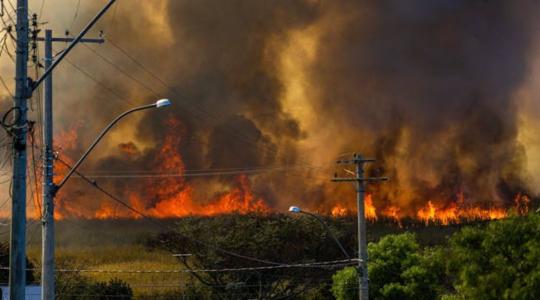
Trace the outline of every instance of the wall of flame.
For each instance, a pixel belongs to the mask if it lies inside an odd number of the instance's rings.
[[[64,159],[74,161],[103,125],[120,112],[136,104],[151,102],[158,97],[171,97],[176,104],[167,113],[135,115],[118,126],[96,150],[81,170],[90,174],[181,173],[192,170],[269,169],[264,172],[240,174],[236,176],[140,178],[101,178],[99,183],[143,211],[157,217],[175,217],[193,214],[213,215],[221,212],[284,211],[291,204],[300,204],[312,210],[336,215],[355,212],[354,191],[350,186],[333,184],[327,180],[337,170],[332,161],[356,151],[378,159],[368,173],[390,175],[391,182],[369,187],[369,217],[437,219],[444,223],[463,218],[499,218],[507,215],[510,208],[522,212],[539,193],[540,141],[536,136],[538,106],[538,21],[533,13],[539,4],[534,1],[492,1],[488,3],[461,1],[377,1],[367,2],[296,0],[279,2],[202,0],[198,1],[157,0],[118,3],[91,33],[97,36],[102,29],[105,38],[122,47],[167,84],[163,84],[110,44],[91,47],[115,63],[112,67],[81,45],[69,59],[94,77],[98,84],[66,63],[55,73],[55,115],[57,148]],[[137,217],[114,204],[77,178],[60,194],[58,218]],[[42,17],[57,34],[77,32],[103,3],[83,1],[77,14],[73,1],[63,0],[45,4]],[[5,78],[11,78],[12,63],[5,55],[0,58],[0,71]],[[42,10],[38,2],[31,3],[33,12]],[[138,83],[122,74],[118,69],[138,79]],[[114,95],[103,89],[103,84],[116,91]],[[2,103],[2,108],[10,107],[7,97]],[[58,165],[58,173],[66,172]]]

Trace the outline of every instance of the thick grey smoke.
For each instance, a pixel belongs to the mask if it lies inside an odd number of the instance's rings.
[[[510,200],[512,194],[525,187],[521,181],[525,160],[523,148],[516,141],[518,126],[517,107],[513,97],[527,73],[527,62],[531,40],[530,20],[535,16],[526,13],[539,7],[531,2],[484,1],[379,1],[357,6],[337,1],[328,6],[347,6],[347,20],[339,34],[326,35],[324,44],[312,73],[316,78],[322,94],[320,108],[331,106],[329,118],[344,118],[351,147],[362,144],[366,152],[375,154],[381,162],[380,167],[395,181],[383,188],[382,197],[398,203],[400,197],[410,201],[445,200],[454,198],[461,191],[467,199],[478,201]],[[355,130],[373,132],[376,138],[368,141],[355,139]],[[413,200],[398,196],[402,192],[413,189]]]
[[[123,5],[101,24],[110,38],[160,75],[173,90],[166,88],[111,47],[101,50],[124,69],[151,87],[155,94],[115,72],[104,72],[101,65],[89,66],[90,71],[100,73],[99,78],[139,102],[151,100],[157,96],[173,97],[175,107],[159,116],[149,113],[121,130],[134,133],[138,143],[127,140],[109,140],[107,149],[121,148],[131,155],[102,155],[86,166],[88,170],[113,170],[130,171],[153,168],[156,156],[165,140],[166,119],[173,118],[181,121],[181,140],[177,145],[187,169],[256,167],[290,164],[305,164],[318,154],[330,162],[342,151],[357,150],[380,159],[373,171],[392,177],[391,183],[373,188],[378,200],[406,207],[423,205],[427,200],[448,201],[462,193],[468,201],[487,202],[507,200],[515,193],[524,190],[525,151],[518,141],[518,109],[514,96],[527,74],[527,64],[534,31],[536,3],[529,1],[369,1],[365,2],[297,0],[289,1],[171,1],[158,1],[164,15],[148,15],[149,4]],[[285,109],[283,99],[287,82],[280,64],[283,47],[291,43],[290,33],[317,30],[317,51],[305,72],[310,89],[309,103],[321,124],[308,126]],[[275,205],[284,206],[282,199],[303,200],[308,204],[342,201],[348,187],[336,187],[296,172],[293,176],[273,173],[253,177],[255,192]],[[81,96],[87,105],[85,124],[80,130],[80,137],[90,136],[116,113]],[[119,179],[112,185],[119,191],[146,188]],[[332,127],[332,143],[316,143],[318,134]],[[230,182],[226,177],[209,180],[191,180],[201,189],[216,182]],[[78,57],[87,61],[99,59],[81,50]],[[104,98],[104,90],[96,85],[92,96]],[[308,155],[300,144],[311,140]],[[163,33],[156,27],[158,23],[167,28]],[[98,5],[84,8],[87,14]],[[67,154],[74,156],[80,147]]]

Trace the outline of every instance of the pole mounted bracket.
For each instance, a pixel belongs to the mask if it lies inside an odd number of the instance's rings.
[[[53,183],[52,182],[50,189],[50,193],[54,199],[54,197],[55,197],[60,187],[57,185]]]
[[[27,80],[27,88],[25,89],[24,96],[25,99],[30,99],[32,96],[35,84],[35,82],[32,78],[28,77]]]

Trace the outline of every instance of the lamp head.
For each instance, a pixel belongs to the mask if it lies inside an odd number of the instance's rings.
[[[155,106],[156,104],[156,108],[159,108],[171,105],[171,101],[168,99],[162,99],[157,101],[156,100]]]
[[[301,208],[297,206],[290,206],[289,211],[290,212],[295,213],[299,213],[301,212]]]

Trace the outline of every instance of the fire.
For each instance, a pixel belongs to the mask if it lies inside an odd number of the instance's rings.
[[[509,212],[506,208],[492,207],[485,208],[477,206],[467,206],[464,202],[463,194],[457,194],[459,200],[446,205],[439,205],[430,200],[422,207],[418,208],[415,215],[402,214],[400,206],[389,206],[381,208],[378,216],[377,209],[373,204],[372,195],[368,194],[365,199],[366,210],[365,215],[367,219],[373,221],[377,220],[379,216],[393,220],[401,227],[403,218],[408,217],[415,218],[423,222],[427,225],[430,223],[446,225],[457,223],[464,221],[481,220],[493,220],[505,218],[509,216]],[[515,210],[518,215],[526,215],[529,211],[530,197],[524,194],[519,193],[514,197]],[[337,204],[331,210],[331,215],[335,217],[350,215],[354,214],[356,210],[347,208],[341,204]]]
[[[527,195],[520,193],[519,193],[515,196],[514,201],[517,213],[523,215],[528,213],[529,211],[530,197]]]
[[[365,203],[364,201],[365,209],[365,218],[371,221],[376,221],[378,217],[377,216],[376,209],[374,205],[373,206],[372,195],[368,193],[365,197]],[[331,215],[335,217],[339,217],[348,215],[353,214],[355,210],[346,208],[339,204],[336,204],[331,210]]]
[[[349,213],[348,209],[344,207],[339,204],[338,204],[334,206],[331,211],[331,215],[335,217],[340,217],[348,215]]]
[[[257,196],[251,189],[250,177],[241,175],[225,184],[226,188],[206,201],[195,200],[195,187],[182,176],[165,176],[158,179],[149,178],[141,182],[131,190],[117,191],[120,198],[125,199],[132,208],[147,216],[158,218],[174,218],[188,216],[212,216],[229,213],[267,213],[273,211],[263,199]],[[365,218],[371,221],[375,221],[382,217],[393,221],[401,227],[403,218],[414,218],[428,224],[432,223],[446,225],[460,222],[464,220],[489,220],[505,218],[509,215],[508,209],[497,207],[485,207],[466,205],[463,193],[458,193],[453,201],[429,200],[423,206],[405,208],[394,204],[381,205],[374,201],[373,194],[367,193],[365,197]],[[167,131],[163,142],[155,152],[151,166],[154,171],[165,174],[182,174],[186,171],[184,161],[179,151],[185,129],[180,121],[170,117],[166,122]],[[57,198],[56,219],[79,218],[111,219],[116,218],[140,218],[141,215],[107,199],[103,199],[94,210],[84,210],[61,197]],[[56,149],[61,151],[62,159],[72,164],[74,162],[64,153],[74,150],[77,144],[77,132],[80,126],[72,126],[69,130],[59,133],[57,140]],[[528,213],[531,200],[528,195],[518,193],[514,199],[515,213],[522,215]],[[337,203],[328,211],[332,216],[338,217],[356,214],[356,204],[352,208],[343,203]],[[127,142],[117,145],[122,153],[135,160],[142,154],[133,142]],[[66,166],[57,162],[55,166],[56,182],[68,171]]]
[[[251,191],[248,178],[243,175],[237,178],[238,185],[229,192],[206,204],[201,204],[193,201],[192,195],[193,189],[188,186],[182,190],[166,199],[160,201],[153,207],[148,207],[143,198],[133,192],[129,198],[129,202],[130,206],[147,216],[158,218],[175,218],[195,215],[200,216],[213,216],[228,213],[236,213],[245,214],[253,212],[262,213],[266,213],[271,210],[265,203],[262,198],[256,198]],[[141,218],[141,215],[131,211],[119,210],[116,206],[104,201],[99,210],[95,213],[94,218],[100,219],[123,218]]]
[[[390,206],[382,210],[382,215],[396,222],[399,226],[400,227],[402,227],[400,212],[400,208],[395,206]]]
[[[365,215],[368,220],[377,220],[376,207],[373,205],[372,196],[371,194],[367,194],[365,198]]]
[[[123,143],[119,144],[119,150],[123,153],[129,156],[135,156],[140,154],[140,152],[136,145],[134,143],[130,142],[128,143]]]
[[[129,192],[129,204],[136,210],[148,216],[159,218],[174,218],[194,215],[203,216],[211,216],[228,213],[237,213],[246,214],[252,212],[264,213],[271,211],[262,198],[257,198],[251,190],[249,178],[243,174],[236,178],[233,186],[229,191],[220,195],[206,203],[199,203],[193,200],[193,187],[181,177],[162,177],[158,182],[152,181],[147,182],[144,196],[136,192]],[[155,168],[164,173],[183,173],[185,169],[183,159],[178,151],[181,143],[182,124],[178,120],[170,118],[166,122],[169,129],[162,146],[159,150],[154,161]],[[121,218],[140,218],[140,215],[132,211],[120,210],[105,201],[92,217],[100,219]],[[155,199],[154,203],[149,203],[148,198]]]
[[[425,207],[418,210],[418,218],[427,224],[430,222],[446,225],[453,223],[457,223],[463,220],[490,220],[504,218],[508,216],[507,210],[500,208],[492,208],[470,207],[459,207],[457,203],[453,203],[447,207],[436,207],[430,200]]]

